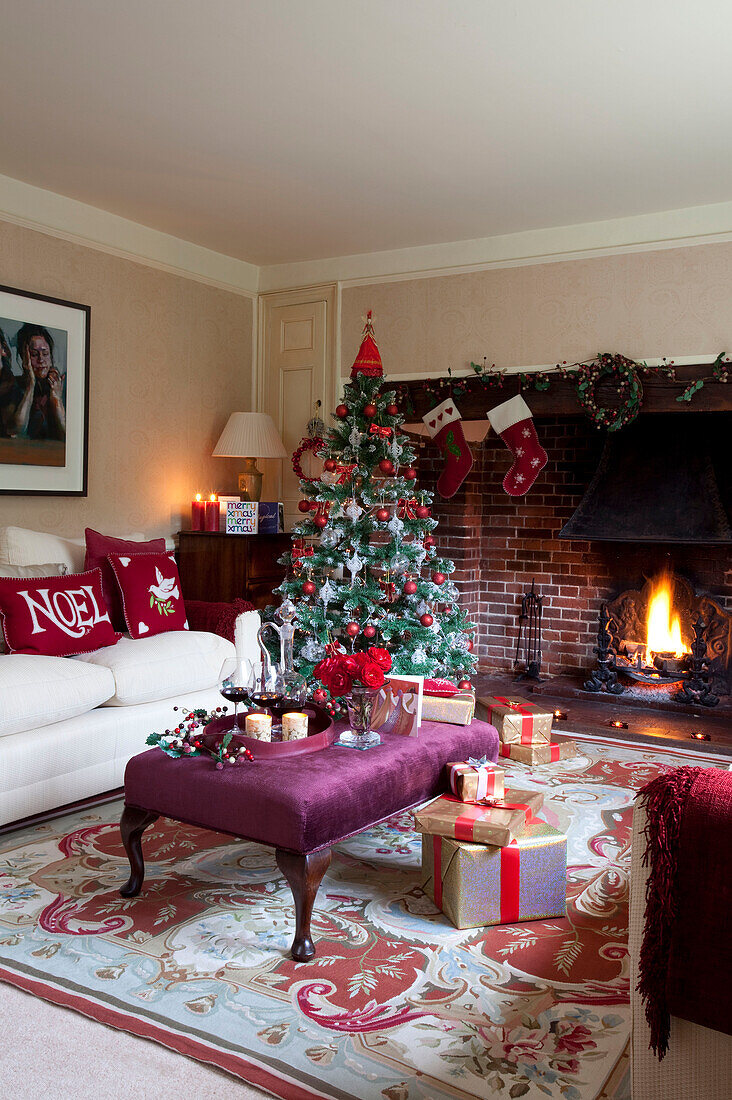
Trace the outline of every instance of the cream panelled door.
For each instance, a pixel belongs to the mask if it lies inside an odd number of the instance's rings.
[[[329,286],[263,296],[260,315],[263,337],[260,364],[259,404],[261,410],[270,414],[279,428],[286,450],[293,452],[306,432],[307,423],[316,412],[317,401],[322,403],[318,412],[327,423],[332,410],[336,300],[335,287]],[[290,530],[298,518],[299,483],[288,460],[266,463],[270,487],[284,503],[286,528]]]

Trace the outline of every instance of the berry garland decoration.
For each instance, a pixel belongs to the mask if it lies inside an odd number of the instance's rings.
[[[635,362],[619,354],[601,353],[596,360],[579,367],[575,377],[578,400],[592,422],[599,428],[606,428],[610,433],[619,430],[634,420],[639,414],[643,397],[643,388]],[[621,405],[614,410],[599,405],[597,399],[597,389],[601,382],[610,378]]]
[[[300,481],[308,480],[307,476],[302,469],[300,462],[303,454],[307,451],[315,453],[322,448],[324,442],[322,437],[308,437],[301,440],[301,443],[292,455],[292,467],[295,474]]]
[[[209,723],[215,719],[221,718],[226,712],[227,707],[217,707],[209,713],[204,709],[189,710],[183,707],[178,725],[173,729],[167,729],[164,734],[151,733],[146,740],[146,744],[157,747],[174,759],[207,756],[213,760],[217,769],[223,769],[224,765],[238,765],[254,759],[253,755],[247,747],[241,746],[230,747],[234,735],[228,731],[212,747],[208,747],[202,739]],[[177,706],[172,709],[177,712]]]

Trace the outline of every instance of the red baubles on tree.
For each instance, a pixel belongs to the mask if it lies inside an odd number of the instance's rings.
[[[403,590],[405,595],[414,595],[417,591],[417,584],[414,580],[410,579],[405,582]]]
[[[372,624],[367,624],[363,630],[363,634],[366,639],[370,640],[375,637],[377,632],[376,627]]]
[[[389,459],[384,459],[379,462],[379,468],[381,472],[388,476],[394,473],[394,466],[393,462]]]
[[[358,623],[354,621],[350,621],[345,627],[346,633],[349,637],[354,638],[359,634],[360,628]]]
[[[428,548],[435,545],[435,538],[429,534],[424,537],[424,546]]]
[[[385,522],[389,520],[390,516],[390,511],[384,507],[379,507],[376,512],[376,519],[380,522]]]
[[[328,521],[327,515],[321,513],[317,514],[313,517],[313,524],[320,529],[326,528]]]
[[[386,407],[386,411],[388,415],[393,416],[398,416],[398,408],[396,404],[391,403]]]
[[[427,628],[432,626],[434,621],[433,616],[428,613],[424,613],[420,618],[420,622],[423,627]]]
[[[470,680],[466,679],[463,679],[459,681],[458,687],[463,690],[472,690],[472,684]]]
[[[416,507],[415,512],[416,516],[421,519],[429,518],[430,514],[430,508],[423,504],[421,504]],[[425,542],[426,545],[426,539]]]
[[[342,403],[337,406],[335,411],[337,416],[341,419],[345,419],[348,415],[348,407]]]
[[[439,585],[443,584],[446,578],[444,573],[436,571],[432,573],[432,580],[434,584]]]
[[[363,411],[364,416],[370,419],[377,415],[377,407],[374,403],[369,403],[364,406]]]
[[[416,480],[417,476],[417,470],[413,467],[408,467],[404,473],[404,477],[409,480]]]
[[[331,458],[327,458],[323,464],[325,470],[331,472],[335,470],[337,465],[335,459]]]
[[[311,502],[305,499],[301,499],[298,503],[298,510],[302,513],[306,513],[310,511],[311,506]]]
[[[302,585],[302,591],[304,595],[309,596],[314,594],[316,590],[316,584],[311,580],[306,580]]]

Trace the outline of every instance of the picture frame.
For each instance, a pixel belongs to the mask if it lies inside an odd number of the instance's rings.
[[[0,495],[86,496],[88,481],[88,441],[91,307],[85,305],[0,284]]]

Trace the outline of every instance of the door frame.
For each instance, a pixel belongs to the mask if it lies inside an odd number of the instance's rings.
[[[327,283],[259,294],[257,305],[257,328],[258,336],[253,389],[253,402],[255,410],[264,411],[266,373],[269,368],[271,348],[270,331],[271,314],[274,307],[303,304],[311,302],[326,302],[324,385],[320,415],[326,424],[335,406],[336,398],[337,374],[340,362],[340,289],[338,283]],[[281,475],[278,492],[281,492]]]

